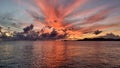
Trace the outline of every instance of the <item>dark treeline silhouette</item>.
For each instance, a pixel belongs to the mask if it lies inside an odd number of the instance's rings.
[[[80,39],[75,41],[120,41],[120,39],[116,39],[108,38],[87,38],[83,39],[82,40]]]
[[[118,35],[116,35],[112,33],[107,33],[106,35],[93,38],[87,38],[74,40],[72,41],[120,41],[120,36]],[[102,31],[98,31],[97,29],[96,33],[93,33],[96,35]],[[70,41],[68,40],[62,40],[65,41]]]

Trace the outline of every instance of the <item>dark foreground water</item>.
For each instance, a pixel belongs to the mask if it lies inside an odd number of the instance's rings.
[[[58,41],[38,41],[34,42],[28,41],[12,41],[10,42],[0,42],[0,68],[120,68],[120,44],[119,40],[118,42],[98,42],[76,41],[68,41],[64,42]]]

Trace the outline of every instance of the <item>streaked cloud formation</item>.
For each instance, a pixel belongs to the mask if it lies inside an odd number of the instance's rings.
[[[51,26],[58,29],[58,28],[63,29],[69,29],[69,33],[73,34],[72,36],[83,38],[83,36],[86,37],[92,37],[94,36],[92,33],[97,30],[102,30],[103,32],[99,35],[103,35],[109,32],[111,32],[115,34],[120,35],[120,19],[119,21],[120,15],[120,1],[118,0],[80,0],[28,0],[1,0],[0,3],[0,10],[1,8],[0,15],[0,25],[5,26],[5,27],[10,26],[14,29],[21,29],[26,25],[31,23],[35,25],[37,29],[41,28],[45,25]]]

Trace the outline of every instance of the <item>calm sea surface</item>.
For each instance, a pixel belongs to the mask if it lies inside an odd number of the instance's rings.
[[[111,41],[102,42],[102,41],[97,42],[93,41],[88,42],[86,41],[38,41],[34,42],[30,41],[12,41],[10,42],[0,42],[0,68],[120,68],[120,43],[118,40],[117,42]]]

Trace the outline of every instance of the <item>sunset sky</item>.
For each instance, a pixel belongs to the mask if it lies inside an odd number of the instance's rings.
[[[73,30],[69,31],[72,35],[72,32],[74,36],[71,36],[77,38],[92,37],[96,37],[96,35],[92,33],[97,30],[99,30],[103,31],[102,33],[97,36],[99,36],[103,35],[107,33],[113,33],[117,35],[120,35],[120,0],[0,0],[0,25],[3,27],[11,27],[12,30],[16,30],[16,31],[20,30],[21,31],[23,27],[24,27],[30,24],[34,24],[36,29],[42,28],[44,24],[45,25],[51,26],[53,27],[62,29],[63,28],[68,29],[73,28]]]

